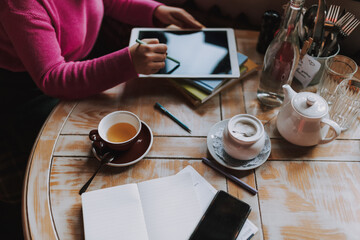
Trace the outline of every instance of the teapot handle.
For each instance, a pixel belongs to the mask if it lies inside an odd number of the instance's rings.
[[[341,129],[339,125],[335,122],[327,118],[323,118],[322,120],[321,118],[321,122],[326,124],[330,126],[334,133],[331,137],[327,138],[326,137],[322,139],[319,143],[320,144],[322,144],[330,142],[340,135],[341,133]],[[325,136],[326,136],[328,131],[326,131]]]

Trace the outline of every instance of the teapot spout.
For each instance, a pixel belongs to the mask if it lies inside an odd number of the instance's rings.
[[[284,100],[283,104],[287,104],[287,103],[291,102],[291,100],[297,93],[293,90],[289,84],[286,84],[282,86],[284,93]]]

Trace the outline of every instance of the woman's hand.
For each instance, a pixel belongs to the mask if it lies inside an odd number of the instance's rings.
[[[171,7],[163,5],[162,5],[158,7],[157,7],[154,12],[154,25],[158,27],[165,27],[172,24],[177,26],[181,28],[192,28],[199,29],[204,27],[201,23],[194,19],[195,18],[183,9],[175,7]]]
[[[142,41],[147,44],[140,44],[136,43],[130,47],[130,52],[135,69],[138,74],[153,74],[159,71],[160,69],[165,67],[165,63],[167,48],[166,44],[159,44],[159,39],[143,39]]]

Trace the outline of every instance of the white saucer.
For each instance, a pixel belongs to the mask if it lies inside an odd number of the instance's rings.
[[[207,139],[207,146],[210,153],[213,158],[221,165],[231,169],[238,170],[248,170],[256,168],[263,164],[268,158],[270,154],[271,150],[271,144],[270,139],[266,132],[265,144],[259,155],[252,159],[248,160],[238,160],[233,158],[226,153],[223,147],[223,140],[222,142],[223,135],[223,131],[227,125],[229,119],[221,121],[212,126],[208,134]]]

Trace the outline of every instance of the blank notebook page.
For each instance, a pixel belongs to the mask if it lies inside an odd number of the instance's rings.
[[[129,184],[125,185],[93,191],[82,194],[82,202],[85,237],[88,240],[95,240],[104,239],[108,240],[117,239],[125,240],[144,239],[148,239],[145,223],[138,190],[136,184]]]
[[[150,240],[187,240],[195,228],[200,218],[202,213],[200,204],[192,182],[192,178],[190,173],[185,173],[168,177],[155,179],[137,184],[140,193],[148,234]]]

